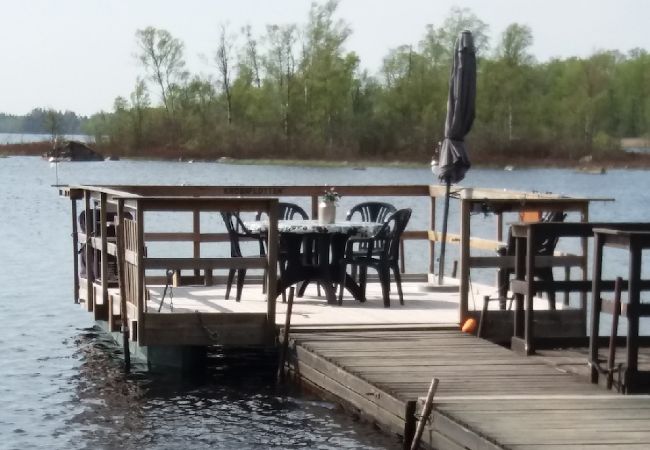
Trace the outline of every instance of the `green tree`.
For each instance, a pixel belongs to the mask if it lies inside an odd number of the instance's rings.
[[[527,82],[528,69],[533,60],[529,50],[533,43],[532,30],[527,26],[514,23],[508,26],[501,36],[501,40],[496,51],[496,63],[493,67],[501,88],[494,86],[495,91],[499,92],[496,104],[492,103],[493,108],[501,110],[501,116],[505,130],[509,141],[513,140],[514,117],[518,117],[521,121],[526,112],[528,95],[531,87]]]
[[[323,140],[332,152],[335,139],[341,140],[346,134],[346,125],[351,117],[352,109],[352,96],[354,88],[354,77],[359,61],[357,55],[351,52],[345,53],[343,47],[351,32],[349,27],[344,21],[333,18],[339,2],[331,0],[321,5],[314,3],[311,8],[308,22],[305,28],[305,41],[301,69],[304,82],[303,98],[309,127],[316,138]]]
[[[146,113],[150,105],[150,98],[146,84],[143,79],[137,78],[134,90],[130,95],[131,107],[131,111],[130,111],[133,134],[133,147],[139,149],[143,147],[145,136],[145,127]]]
[[[451,8],[449,14],[444,21],[441,27],[437,32],[437,39],[443,49],[446,49],[447,59],[451,59],[451,55],[456,41],[464,29],[472,32],[477,55],[481,54],[487,50],[489,46],[489,26],[481,20],[468,8],[462,8],[455,6]]]
[[[137,56],[147,71],[149,77],[160,89],[161,100],[166,111],[171,115],[174,109],[173,96],[170,95],[174,85],[179,85],[188,77],[184,69],[185,65],[184,56],[184,44],[179,40],[175,38],[166,30],[148,27],[143,30],[136,30],[136,37],[140,52]]]
[[[219,81],[224,97],[225,95],[227,114],[227,123],[232,125],[232,94],[231,83],[232,73],[234,65],[232,59],[233,37],[227,34],[227,27],[223,23],[220,27],[219,39],[217,49],[215,55],[215,59],[219,75]]]
[[[268,54],[264,59],[265,68],[267,75],[267,87],[272,93],[275,99],[273,103],[277,108],[278,112],[277,116],[281,118],[281,127],[286,149],[291,148],[291,140],[294,127],[293,118],[291,111],[293,106],[294,88],[294,80],[296,72],[296,60],[297,28],[294,24],[281,26],[273,25],[267,27]]]
[[[44,121],[44,125],[48,133],[51,137],[51,141],[53,145],[57,143],[61,136],[62,130],[62,121],[61,114],[55,110],[51,108],[45,111]]]

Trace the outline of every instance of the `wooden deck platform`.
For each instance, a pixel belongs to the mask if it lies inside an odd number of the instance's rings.
[[[160,308],[161,301],[165,287],[161,285],[147,285],[146,330],[153,342],[163,345],[213,345],[214,336],[220,335],[220,345],[263,346],[268,342],[264,325],[267,307],[266,296],[259,281],[254,276],[244,285],[241,302],[234,301],[234,291],[229,300],[225,299],[225,284],[215,277],[215,286],[194,285],[174,287],[168,290]],[[442,325],[457,328],[458,310],[460,295],[458,291],[432,292],[426,289],[427,285],[422,276],[407,275],[403,283],[404,305],[400,305],[395,291],[391,296],[391,308],[384,308],[379,283],[371,280],[367,286],[367,300],[361,304],[346,293],[342,306],[328,304],[323,296],[319,296],[315,285],[308,286],[303,297],[295,299],[292,312],[291,325],[320,329],[327,327],[354,328],[360,326],[402,327],[416,325]],[[484,296],[497,296],[496,288],[474,282],[471,294],[471,312],[479,318]],[[118,329],[120,309],[119,289],[109,289],[109,303],[113,309],[108,321],[114,332]],[[275,325],[284,326],[287,305],[278,299],[276,306]],[[498,315],[497,320],[487,323],[488,332],[504,322],[498,309],[498,301],[489,303],[490,312]],[[101,286],[94,284],[96,311],[102,306]],[[547,300],[538,298],[534,300],[536,308],[541,311],[548,309]],[[86,308],[85,280],[82,279],[80,291],[82,306]],[[173,338],[160,328],[176,330]],[[503,329],[504,335],[510,336],[510,329]],[[448,279],[447,284],[452,285],[454,280]]]
[[[650,448],[650,396],[622,396],[589,383],[575,375],[552,366],[541,357],[524,357],[502,347],[453,329],[410,329],[381,331],[358,329],[353,331],[292,329],[291,338],[294,350],[292,364],[294,374],[325,393],[329,393],[361,415],[373,420],[385,431],[402,436],[411,432],[414,424],[406,420],[415,400],[425,395],[434,376],[440,380],[434,403],[433,421],[424,433],[423,442],[434,448],[448,449],[602,449],[619,448],[642,449]]]
[[[367,286],[366,301],[362,303],[353,299],[349,293],[345,292],[342,306],[327,304],[325,297],[318,294],[314,283],[308,286],[303,297],[296,298],[293,306],[291,322],[292,326],[306,325],[319,326],[339,325],[418,324],[443,324],[457,327],[460,296],[458,290],[443,292],[426,291],[426,283],[421,276],[406,275],[407,280],[403,281],[404,305],[400,305],[396,292],[391,293],[391,308],[384,308],[379,282],[370,281]],[[241,302],[236,302],[232,292],[229,300],[225,299],[225,285],[217,283],[213,286],[183,286],[173,288],[173,309],[171,309],[168,292],[160,313],[164,314],[188,312],[199,312],[204,314],[219,313],[264,313],[266,309],[266,297],[262,290],[262,285],[254,281],[244,285]],[[471,300],[472,311],[479,313],[483,305],[483,296],[496,296],[498,291],[492,286],[474,283],[472,287]],[[147,314],[157,313],[165,286],[147,286],[150,294],[147,304]],[[285,324],[286,303],[282,303],[278,297],[276,309],[276,325]],[[546,299],[536,298],[535,305],[538,310],[548,309]],[[498,309],[498,302],[490,302],[489,307],[491,311]],[[448,284],[452,285],[454,280],[448,279]]]

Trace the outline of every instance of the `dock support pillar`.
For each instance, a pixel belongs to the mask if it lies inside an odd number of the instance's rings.
[[[404,428],[403,449],[406,450],[410,450],[416,432],[417,422],[416,414],[417,400],[410,400],[406,402],[405,411],[405,424]]]

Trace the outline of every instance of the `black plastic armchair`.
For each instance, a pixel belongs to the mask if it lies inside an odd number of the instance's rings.
[[[536,256],[553,256],[559,238],[539,238],[533,245]],[[504,309],[511,276],[514,272],[513,268],[500,269],[498,274],[499,292],[499,297],[502,309]],[[553,267],[536,267],[534,275],[537,278],[544,281],[553,281]],[[540,222],[563,222],[566,217],[566,213],[559,211],[545,213],[542,217]],[[515,256],[515,246],[511,231],[509,231],[507,245],[498,250],[499,255],[504,256]],[[555,291],[551,290],[547,292],[549,308],[553,310],[556,308],[556,302]]]
[[[300,219],[307,220],[308,216],[304,209],[298,205],[293,203],[283,202],[278,202],[278,220],[291,220]],[[263,212],[258,212],[256,216],[256,220],[261,220]]]
[[[243,257],[240,242],[243,239],[251,239],[260,241],[260,256],[265,255],[264,245],[259,238],[259,235],[252,233],[246,228],[238,213],[232,212],[221,212],[230,240],[231,253],[231,257]],[[246,274],[246,269],[230,269],[228,275],[226,287],[225,299],[228,299],[234,279],[235,273],[237,274],[237,284],[236,301],[240,301]]]
[[[390,283],[391,279],[390,272],[393,271],[399,297],[400,304],[404,304],[399,265],[400,242],[401,236],[407,225],[412,213],[412,209],[402,209],[395,212],[387,218],[379,231],[373,236],[369,238],[352,238],[347,241],[345,256],[341,262],[341,278],[338,302],[342,304],[345,277],[348,265],[358,266],[363,269],[360,273],[359,284],[365,294],[366,285],[366,270],[369,266],[377,271],[381,285],[384,307],[390,307]],[[363,253],[358,252],[358,244],[364,249]]]
[[[361,221],[368,222],[375,222],[380,223],[385,221],[387,217],[394,213],[397,209],[391,204],[383,202],[364,202],[354,206],[347,212],[346,219],[349,221],[357,218]]]
[[[354,206],[347,212],[346,219],[347,221],[356,220],[367,222],[383,223],[389,216],[398,210],[391,204],[383,202],[377,202],[373,201],[360,203]],[[354,250],[358,255],[362,255],[366,253],[367,246],[367,242],[360,242]],[[353,265],[352,268],[352,275],[355,280],[357,277],[357,267]],[[379,255],[382,249],[376,246],[373,250],[374,255]],[[401,250],[403,251],[403,246]]]

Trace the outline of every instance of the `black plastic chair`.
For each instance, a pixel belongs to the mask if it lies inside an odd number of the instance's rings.
[[[397,210],[392,204],[372,201],[360,203],[352,207],[346,214],[346,220],[350,221],[354,219],[365,222],[372,222],[381,223],[385,221],[387,217],[396,212]],[[360,242],[354,250],[355,253],[360,256],[364,255],[367,251],[367,242]],[[357,277],[357,266],[352,266],[352,276],[355,280]],[[381,251],[381,248],[376,247],[372,250],[375,255],[379,255]],[[403,247],[401,249],[403,253]]]
[[[260,240],[259,235],[250,232],[241,219],[238,213],[232,212],[221,212],[230,240],[231,253],[231,257],[243,257],[240,244],[240,239],[247,239]],[[229,299],[231,289],[235,274],[237,274],[237,284],[236,301],[240,301],[246,274],[246,269],[230,269],[228,275],[226,287],[225,299]],[[260,242],[260,256],[264,256],[265,252],[264,245]]]
[[[293,203],[283,202],[278,202],[278,220],[291,220],[300,219],[307,220],[308,216],[304,209],[298,205]],[[256,220],[261,220],[264,213],[259,211],[256,216]]]
[[[358,216],[360,221],[369,222],[375,222],[379,223],[383,222],[392,214],[398,210],[392,204],[381,202],[363,202],[352,207],[347,213],[346,220],[349,221]]]
[[[354,265],[365,269],[360,272],[359,283],[365,296],[366,280],[366,270],[369,266],[377,271],[381,285],[384,307],[390,307],[390,273],[392,269],[397,287],[400,303],[404,305],[399,266],[399,257],[401,236],[407,225],[412,213],[412,209],[402,209],[395,212],[388,217],[379,231],[373,236],[369,238],[350,238],[346,244],[345,256],[341,261],[341,272],[339,296],[338,303],[342,304],[344,285],[348,265]],[[359,254],[356,244],[363,244],[365,254]],[[374,251],[380,248],[379,252]]]
[[[544,237],[537,239],[533,246],[536,256],[553,256],[559,237],[550,238]],[[510,268],[500,269],[498,274],[499,290],[499,297],[501,304],[501,308],[505,310],[505,303],[510,283],[510,277],[514,273],[514,269]],[[508,235],[507,245],[498,249],[498,254],[502,256],[515,256],[515,242],[510,229]],[[553,267],[536,267],[534,276],[543,281],[553,281]],[[566,217],[566,213],[559,211],[545,213],[540,220],[542,222],[563,222]],[[552,310],[556,309],[556,298],[554,289],[547,292],[549,307]]]

